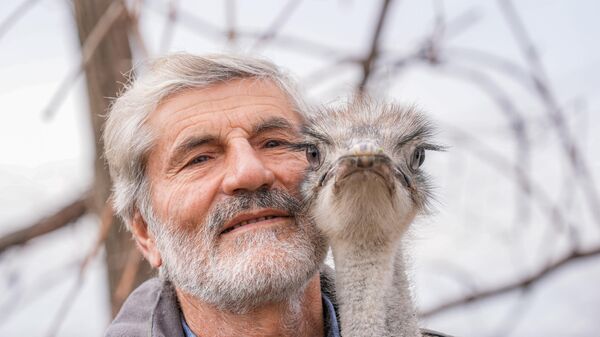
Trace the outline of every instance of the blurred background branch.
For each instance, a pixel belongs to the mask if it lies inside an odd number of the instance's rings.
[[[86,213],[88,208],[86,204],[87,200],[87,196],[85,196],[72,202],[61,208],[55,213],[49,216],[43,218],[34,224],[21,226],[21,229],[12,232],[0,237],[0,255],[7,249],[19,245],[23,245],[29,241],[36,238],[62,228],[73,223]]]

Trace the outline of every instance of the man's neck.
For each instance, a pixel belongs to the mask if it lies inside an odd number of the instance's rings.
[[[197,337],[268,336],[303,337],[324,336],[323,311],[321,297],[319,274],[317,272],[297,299],[278,303],[270,303],[243,314],[237,314],[220,310],[176,289],[178,299],[187,324]]]

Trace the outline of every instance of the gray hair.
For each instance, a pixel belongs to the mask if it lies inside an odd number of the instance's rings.
[[[122,93],[113,103],[110,108],[103,135],[105,154],[113,184],[113,208],[129,228],[133,213],[136,207],[143,211],[150,208],[150,190],[145,174],[146,155],[153,144],[155,136],[145,123],[148,117],[164,99],[176,93],[193,88],[202,88],[237,79],[250,78],[270,80],[282,90],[289,98],[293,108],[300,112],[305,111],[305,105],[290,77],[270,61],[253,57],[218,54],[200,56],[184,53],[177,53],[158,58],[150,62],[144,76],[129,81]]]

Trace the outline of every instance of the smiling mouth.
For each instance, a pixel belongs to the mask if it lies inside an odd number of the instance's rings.
[[[227,225],[225,229],[220,234],[226,234],[234,231],[238,231],[246,228],[250,229],[251,228],[279,223],[281,220],[285,220],[291,218],[286,214],[264,214],[266,215],[248,216],[241,216],[241,221],[234,219],[235,223],[233,226]]]

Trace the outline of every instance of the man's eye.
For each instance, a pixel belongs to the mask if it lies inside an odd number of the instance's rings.
[[[273,148],[281,146],[283,143],[283,142],[276,140],[268,140],[264,145],[265,148]]]
[[[206,155],[202,155],[197,157],[196,157],[187,164],[190,165],[194,165],[203,163],[210,159],[210,157]]]

